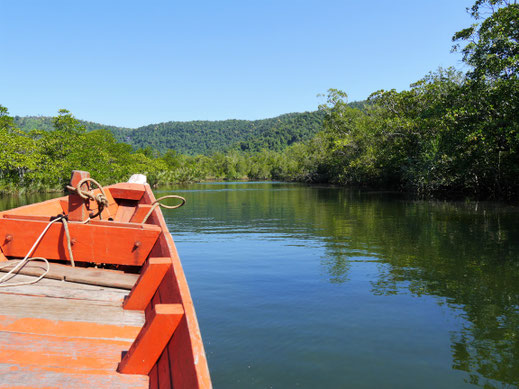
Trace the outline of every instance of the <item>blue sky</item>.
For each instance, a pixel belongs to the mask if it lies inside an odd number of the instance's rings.
[[[8,108],[12,115],[55,115],[58,109],[67,108],[78,118],[107,124],[132,127],[172,120],[260,119],[285,113],[315,110],[322,99],[316,96],[331,87],[347,91],[351,101],[364,99],[378,89],[405,89],[413,82],[440,66],[462,67],[459,54],[450,53],[452,33],[473,23],[465,10],[474,0],[434,0],[252,1],[28,1],[0,0],[0,103]]]

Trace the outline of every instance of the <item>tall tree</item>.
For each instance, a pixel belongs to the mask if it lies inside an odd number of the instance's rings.
[[[469,12],[477,23],[454,34],[453,41],[459,43],[454,46],[455,51],[461,49],[465,62],[471,66],[472,70],[469,74],[471,78],[492,80],[503,79],[516,79],[519,68],[519,5],[516,0],[477,0]],[[466,42],[465,46],[461,48],[461,42]]]

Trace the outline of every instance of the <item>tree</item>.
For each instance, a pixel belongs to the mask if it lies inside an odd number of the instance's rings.
[[[477,23],[454,34],[453,42],[465,41],[469,42],[461,49],[464,61],[472,67],[469,76],[477,80],[517,79],[517,73],[519,69],[519,6],[516,1],[504,0],[477,0],[470,12],[475,19]],[[484,19],[485,10],[489,11],[490,15]],[[456,51],[460,49],[459,43],[453,47]]]

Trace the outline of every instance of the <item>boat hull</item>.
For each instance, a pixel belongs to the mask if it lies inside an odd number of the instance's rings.
[[[116,355],[101,370],[108,376],[94,385],[96,377],[83,373],[92,370],[86,365],[68,371],[70,382],[77,383],[77,374],[84,378],[83,386],[102,387],[104,382],[109,387],[117,387],[117,376],[123,381],[122,387],[179,388],[211,388],[211,382],[198,322],[185,275],[172,237],[159,207],[155,207],[144,225],[140,222],[156,200],[149,185],[125,183],[104,187],[110,204],[101,213],[102,220],[95,219],[87,222],[68,221],[72,251],[77,266],[72,269],[64,225],[58,222],[51,226],[32,255],[54,260],[54,270],[60,265],[79,275],[82,289],[96,277],[85,273],[95,271],[104,279],[135,275],[134,285],[115,304],[121,317],[141,316],[141,322],[134,322],[125,340],[115,347],[113,338],[94,337],[91,332],[80,333],[83,327],[95,332],[92,328],[109,324],[79,317],[73,320],[54,318],[26,310],[21,314],[5,315],[4,320],[17,322],[16,331],[28,336],[47,337],[58,336],[64,328],[69,328],[71,336],[62,338],[62,348],[69,350],[84,336],[95,339],[102,351],[104,338],[106,348]],[[78,208],[77,198],[71,195],[40,203],[0,212],[0,264],[24,256],[52,217],[62,214],[72,215]],[[11,347],[0,348],[0,370],[25,371],[30,386],[38,387],[36,377],[46,377],[46,386],[52,386],[52,377],[56,378],[58,387],[64,382],[56,371],[67,368],[68,354],[62,356],[63,367],[43,355],[31,353],[32,363],[25,363],[27,356],[14,359]],[[14,287],[0,288],[0,303],[14,296],[27,305],[30,293],[40,293],[44,288],[36,283],[28,293]],[[84,297],[74,300],[75,306],[91,307],[93,300]],[[0,336],[14,333],[2,323],[2,316],[0,311]],[[48,328],[47,332],[33,333],[38,320],[43,320],[41,328]],[[114,335],[129,325],[112,323]],[[54,296],[55,301],[70,303],[68,296]],[[114,287],[98,292],[107,296],[118,288]],[[28,343],[21,347],[21,354],[30,352]],[[95,211],[96,204],[87,204],[86,209]],[[114,301],[100,303],[114,307]],[[107,289],[105,285],[91,286]],[[11,373],[17,380],[21,375]],[[46,285],[52,281],[45,278]],[[76,209],[71,211],[71,203]],[[31,368],[35,373],[31,377]]]

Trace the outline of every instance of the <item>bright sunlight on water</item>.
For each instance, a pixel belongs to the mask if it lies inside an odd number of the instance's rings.
[[[389,193],[365,193],[339,188],[268,182],[230,183],[195,184],[155,190],[158,197],[172,192],[186,197],[187,205],[179,209],[163,211],[179,252],[195,305],[215,388],[488,388],[517,387],[519,380],[519,208],[502,204],[417,201]],[[19,200],[4,200],[0,208],[18,205]],[[21,202],[42,201],[30,197]]]

